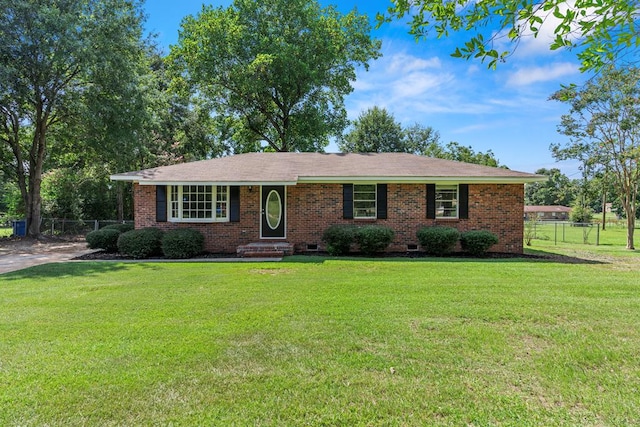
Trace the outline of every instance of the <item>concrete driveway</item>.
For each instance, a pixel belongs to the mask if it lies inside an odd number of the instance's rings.
[[[85,242],[47,241],[39,241],[31,239],[6,240],[0,240],[0,274],[11,272],[38,265],[57,262],[63,262],[68,261],[78,256],[89,253],[95,250],[88,249]]]

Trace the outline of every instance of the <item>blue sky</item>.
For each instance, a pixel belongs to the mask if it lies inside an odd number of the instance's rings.
[[[452,58],[449,53],[464,40],[460,35],[445,39],[433,38],[417,42],[408,33],[408,26],[401,22],[394,22],[372,32],[372,36],[382,41],[382,57],[370,64],[369,71],[360,70],[346,103],[349,119],[356,119],[361,112],[373,106],[385,107],[403,125],[419,123],[439,131],[442,143],[454,141],[478,151],[492,150],[501,163],[515,170],[533,172],[540,168],[557,167],[572,178],[579,178],[576,162],[556,162],[549,150],[550,143],[565,143],[567,139],[555,131],[561,115],[567,113],[567,106],[556,101],[548,101],[549,96],[563,84],[582,83],[589,77],[579,72],[579,64],[574,53],[563,51],[551,52],[548,48],[553,26],[545,27],[537,38],[525,38],[505,64],[499,64],[497,70],[489,70],[482,62]],[[147,30],[156,33],[159,44],[168,52],[170,45],[176,43],[182,17],[199,13],[203,4],[202,0],[146,0]],[[322,5],[334,4],[345,13],[357,6],[359,13],[366,13],[373,21],[376,13],[385,11],[389,3],[385,0],[358,1],[354,0],[331,1],[321,0]],[[231,1],[209,1],[205,4],[227,7]],[[339,151],[333,143],[326,151]]]

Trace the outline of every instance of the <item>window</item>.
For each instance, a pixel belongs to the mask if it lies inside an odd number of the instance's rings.
[[[361,185],[353,184],[353,208],[354,218],[376,218],[376,184],[371,184]]]
[[[171,186],[170,215],[170,219],[174,221],[199,222],[228,221],[228,202],[229,188],[225,186],[199,185],[177,185]]]
[[[435,204],[436,218],[458,218],[458,186],[454,185],[452,186],[436,185]]]

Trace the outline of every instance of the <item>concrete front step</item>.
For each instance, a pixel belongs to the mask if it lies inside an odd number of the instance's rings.
[[[294,245],[286,242],[260,242],[258,243],[252,243],[240,246],[237,249],[237,255],[240,257],[261,257],[265,258],[274,257],[282,257],[286,255],[292,255],[294,252]]]

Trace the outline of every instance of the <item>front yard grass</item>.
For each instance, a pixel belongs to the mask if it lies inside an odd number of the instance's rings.
[[[452,425],[567,425],[640,425],[640,270],[636,263],[567,263],[520,259],[498,260],[447,259],[349,260],[301,257],[278,263],[74,263],[40,266],[0,276],[0,425]]]
[[[13,228],[11,227],[0,227],[0,238],[12,236],[13,232]]]

